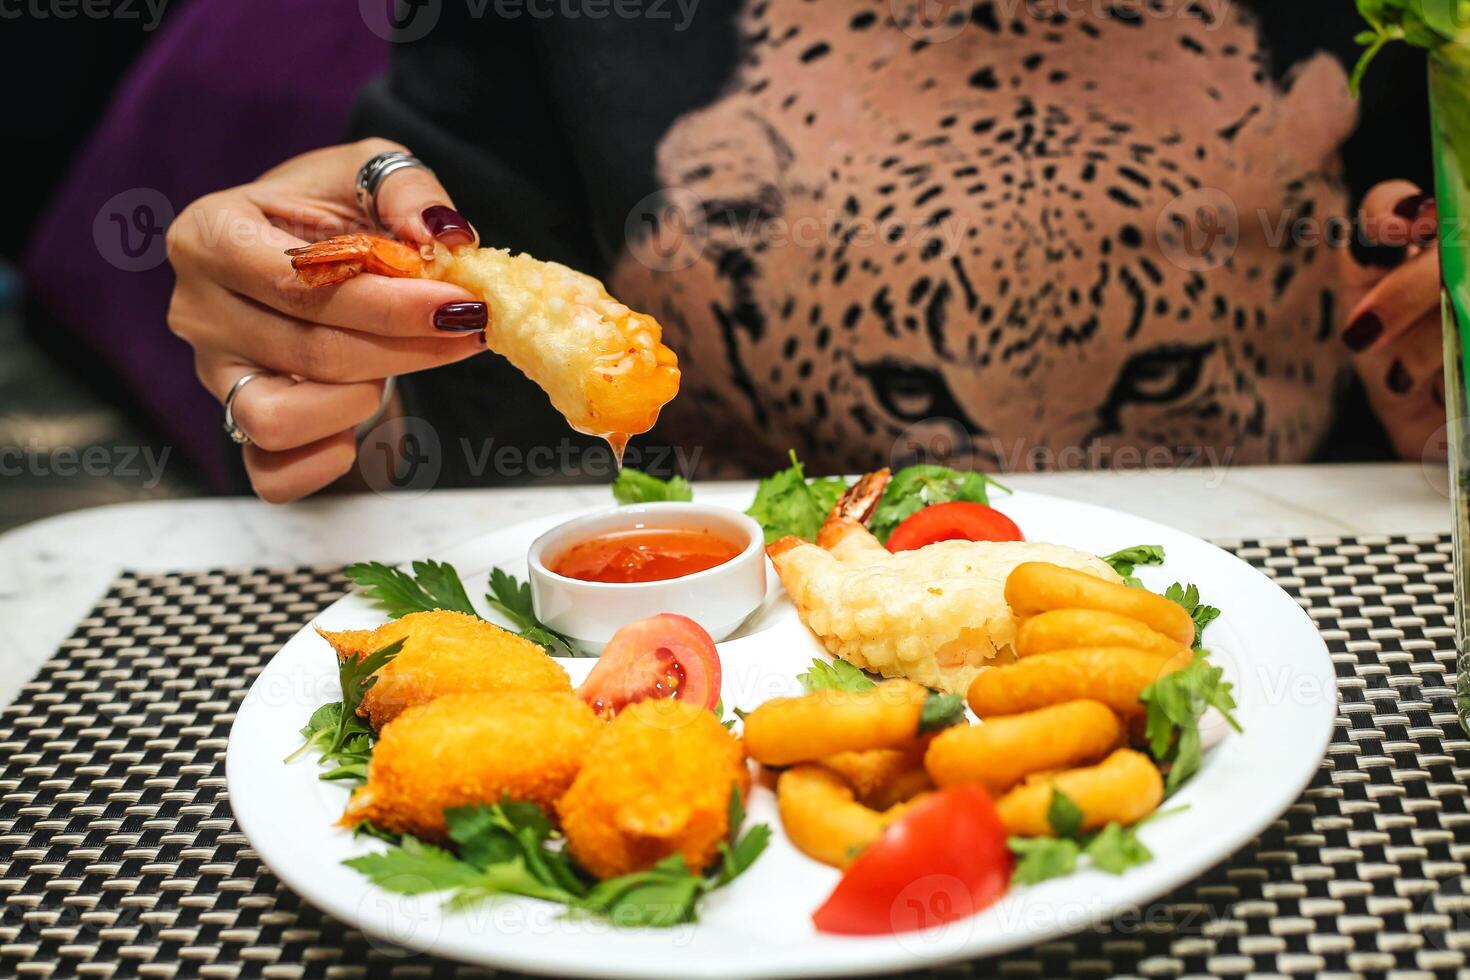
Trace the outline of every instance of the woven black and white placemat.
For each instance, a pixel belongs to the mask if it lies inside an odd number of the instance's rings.
[[[233,821],[225,791],[224,755],[234,709],[273,652],[346,585],[333,568],[124,575],[0,719],[0,976],[437,977],[479,972],[376,942],[305,904],[265,869]],[[1299,599],[1323,632],[1336,668],[1340,697],[1337,731],[1323,766],[1305,795],[1262,835],[1226,862],[1164,899],[1095,930],[1015,954],[944,971],[950,975],[1035,977],[1367,974],[1466,976],[1470,941],[1470,812],[1467,807],[1470,748],[1454,714],[1451,548],[1445,537],[1238,542],[1233,549]]]

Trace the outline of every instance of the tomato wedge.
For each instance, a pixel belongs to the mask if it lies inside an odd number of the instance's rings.
[[[933,543],[950,540],[989,541],[1024,541],[1024,537],[1018,526],[1003,513],[981,504],[969,502],[948,502],[927,507],[912,514],[895,528],[888,540],[887,547],[893,553],[918,549]]]
[[[722,675],[720,659],[712,638],[699,624],[683,615],[664,613],[631,623],[619,629],[604,647],[598,662],[578,690],[578,695],[602,716],[611,717],[632,703],[651,698],[674,698],[712,710],[719,703]]]
[[[855,860],[825,903],[813,915],[813,923],[820,932],[853,935],[891,934],[930,928],[974,915],[1000,898],[1008,888],[1015,862],[1006,842],[1006,831],[986,790],[972,784],[946,789],[921,802],[892,825]]]

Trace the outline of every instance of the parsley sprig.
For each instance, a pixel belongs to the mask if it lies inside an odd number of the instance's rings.
[[[855,666],[841,659],[835,659],[830,662],[814,659],[807,672],[797,675],[797,679],[807,693],[823,690],[839,690],[856,693],[868,690],[875,686],[875,681],[867,674]]]
[[[827,515],[848,487],[846,481],[838,477],[807,478],[802,464],[793,449],[789,454],[792,465],[759,482],[755,500],[746,513],[763,526],[767,544],[789,534],[813,541]],[[898,524],[914,513],[930,505],[956,501],[989,504],[989,490],[992,486],[1009,492],[1004,486],[983,474],[928,464],[918,464],[901,469],[892,476],[869,521],[869,529],[884,544]]]
[[[1079,805],[1054,786],[1048,809],[1048,820],[1056,837],[1010,837],[1007,844],[1018,859],[1012,878],[1014,884],[1032,884],[1069,874],[1076,870],[1082,857],[1086,857],[1094,868],[1116,875],[1152,860],[1153,855],[1138,837],[1137,829],[1140,824],[1127,828],[1114,821],[1093,832],[1083,832],[1082,827],[1084,815]],[[1147,819],[1154,819],[1164,814],[1157,813]]]
[[[348,657],[339,662],[339,682],[342,699],[319,707],[300,731],[306,741],[283,761],[290,763],[312,748],[320,752],[319,765],[333,767],[319,778],[322,780],[364,781],[375,737],[370,725],[356,714],[364,697],[377,680],[376,673],[396,656],[405,642],[401,639],[359,658]]]
[[[614,498],[621,505],[666,501],[691,501],[693,496],[692,488],[685,478],[676,475],[666,481],[630,467],[623,467],[611,487]]]
[[[623,927],[666,927],[695,921],[699,899],[745,872],[768,846],[772,831],[761,823],[740,834],[746,816],[738,787],[732,786],[728,814],[730,831],[719,845],[719,859],[704,875],[692,872],[679,854],[670,855],[648,870],[596,882],[573,862],[544,812],[534,804],[506,800],[494,805],[478,805],[445,810],[445,818],[453,849],[441,848],[406,835],[391,841],[388,850],[344,861],[383,889],[402,894],[449,892],[446,908],[464,908],[499,894],[520,895],[565,904],[570,912],[600,917]]]
[[[1165,675],[1144,689],[1138,697],[1146,706],[1145,735],[1154,758],[1167,770],[1165,785],[1166,794],[1173,794],[1202,765],[1202,743],[1198,724],[1208,707],[1214,707],[1237,732],[1242,730],[1232,713],[1236,707],[1231,684],[1223,679],[1223,670],[1211,664],[1203,651],[1196,651],[1193,661],[1184,669]]]
[[[1126,585],[1132,588],[1143,588],[1143,584],[1134,574],[1137,566],[1161,565],[1165,559],[1165,552],[1162,545],[1137,545],[1133,547],[1122,549],[1102,558],[1110,565],[1124,581]]]
[[[350,565],[344,571],[345,576],[364,589],[364,593],[395,619],[411,613],[439,610],[451,610],[479,616],[468,596],[459,574],[451,564],[431,561],[416,561],[411,564],[412,573],[378,562],[367,562]],[[559,656],[577,656],[581,655],[565,636],[540,623],[534,613],[529,584],[498,568],[492,568],[489,577],[486,604],[506,616],[520,635],[541,645],[551,654]]]
[[[1199,592],[1196,586],[1192,584],[1185,586],[1175,582],[1166,589],[1164,596],[1182,607],[1190,614],[1195,626],[1193,649],[1198,650],[1202,649],[1202,639],[1204,630],[1221,615],[1221,609],[1201,603]]]

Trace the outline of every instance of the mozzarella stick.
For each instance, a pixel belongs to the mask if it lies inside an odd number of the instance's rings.
[[[953,727],[940,733],[930,745],[925,757],[925,766],[936,785],[942,788],[964,783],[978,783],[994,794],[1008,790],[1033,773],[1065,769],[1100,758],[1119,743],[1122,727],[1115,713],[1099,701],[1079,700],[1020,714],[991,718],[978,725]]]
[[[1133,588],[1050,563],[1029,562],[1017,565],[1006,581],[1005,597],[1014,614],[1023,618],[1058,609],[1088,609],[1117,613],[1134,619],[1185,646],[1193,646],[1195,630],[1191,616],[1178,604],[1144,589]]]
[[[985,669],[975,677],[966,695],[970,707],[979,718],[1016,714],[1083,698],[1099,701],[1126,718],[1142,713],[1145,707],[1138,700],[1141,691],[1161,677],[1189,665],[1193,652],[1184,650],[1172,657],[1119,647],[1063,651],[1034,655],[1009,665]]]
[[[1118,749],[1097,765],[1034,779],[1006,794],[997,801],[997,812],[1010,833],[1023,836],[1054,836],[1048,813],[1054,791],[1059,790],[1083,811],[1082,830],[1095,830],[1113,821],[1126,826],[1135,823],[1154,811],[1163,799],[1164,787],[1162,775],[1146,755],[1130,749]]]
[[[1096,647],[1128,647],[1163,655],[1172,655],[1182,649],[1180,643],[1137,620],[1114,612],[1090,609],[1055,609],[1028,618],[1019,627],[1014,645],[1018,658],[1062,650]]]

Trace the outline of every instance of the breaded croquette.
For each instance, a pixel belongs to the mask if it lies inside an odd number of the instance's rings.
[[[664,699],[638,702],[616,716],[587,751],[582,770],[557,806],[569,850],[579,864],[600,879],[645,870],[673,853],[681,853],[689,868],[699,873],[716,857],[718,842],[728,834],[728,812],[732,785],[744,796],[751,782],[740,743],[708,710],[681,702]]]
[[[571,692],[572,687],[566,671],[538,645],[483,620],[461,612],[440,610],[408,614],[376,629],[335,632],[318,631],[334,648],[340,660],[366,655],[400,639],[405,643],[395,658],[377,672],[375,682],[365,696],[358,712],[378,730],[408,707],[429,702],[444,694],[501,691]]]
[[[491,692],[446,695],[428,703],[411,707],[383,728],[369,764],[367,782],[354,793],[340,823],[350,827],[366,819],[380,828],[433,840],[443,839],[445,831],[444,809],[478,803],[497,803],[504,797],[539,804],[549,813],[575,777],[589,747],[604,725],[586,704],[571,693]]]

